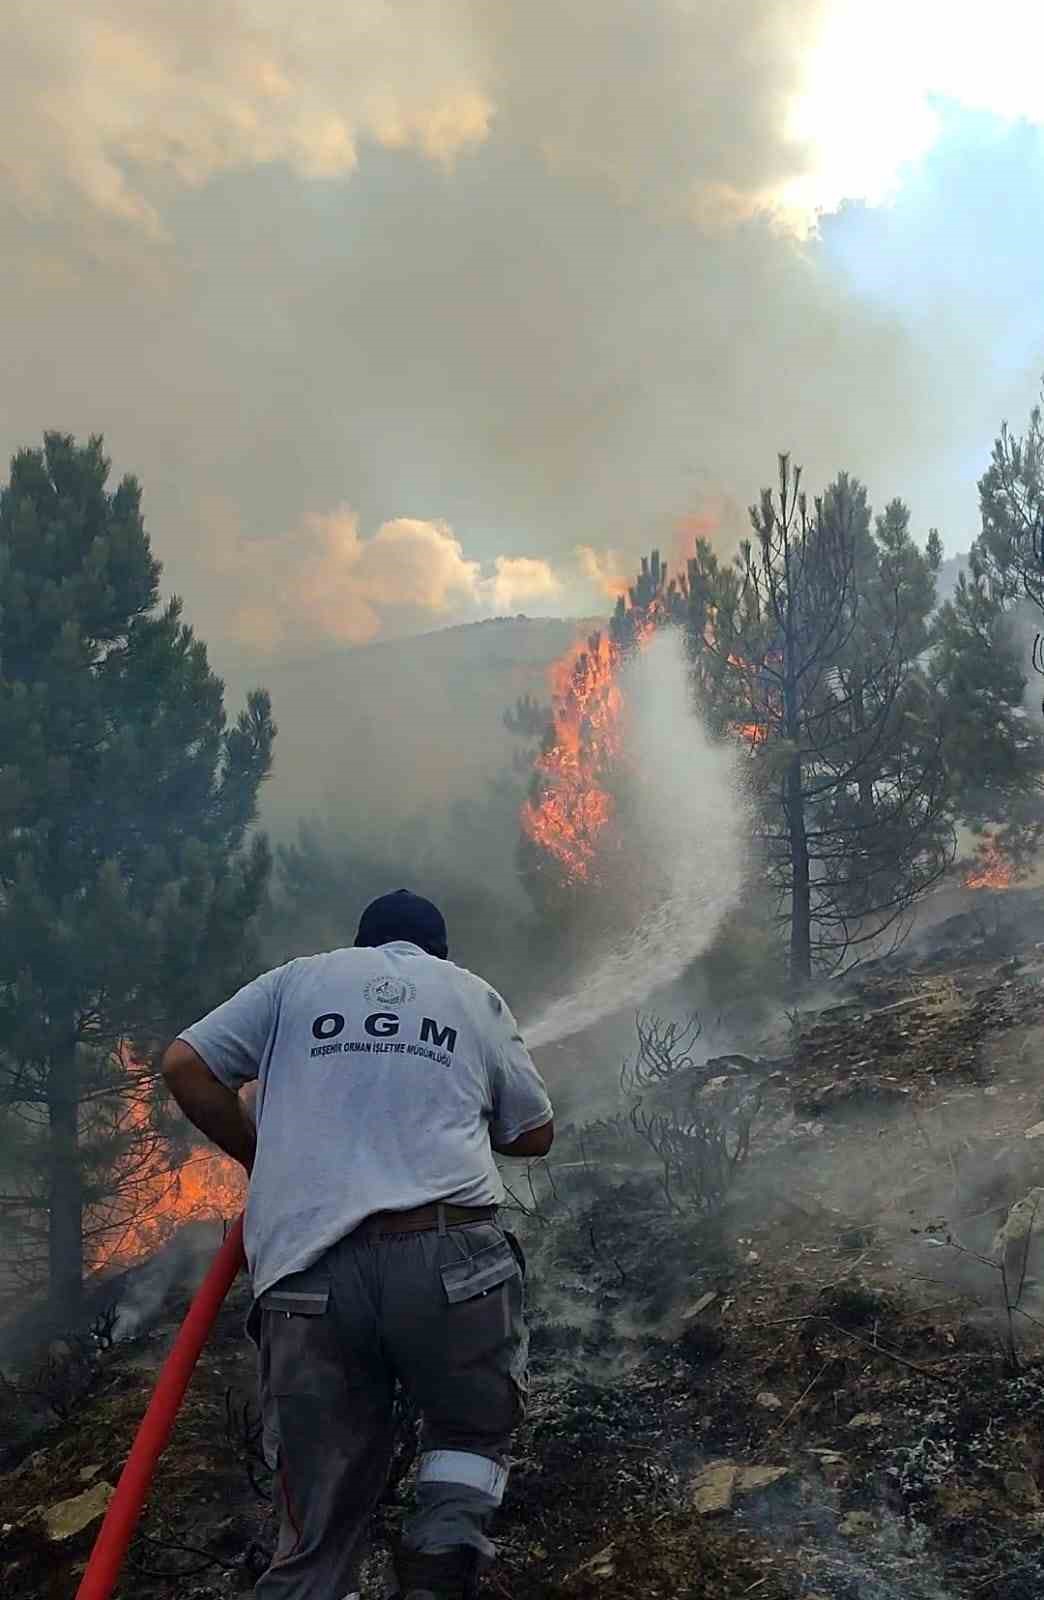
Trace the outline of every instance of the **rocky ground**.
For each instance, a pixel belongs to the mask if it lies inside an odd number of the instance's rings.
[[[1044,897],[1033,895],[944,924],[922,950],[911,943],[766,1036],[715,1060],[713,1037],[699,1039],[680,1080],[642,1092],[647,1109],[677,1097],[718,1116],[754,1116],[749,1153],[717,1218],[674,1181],[668,1207],[659,1160],[628,1124],[563,1130],[553,1163],[515,1184],[514,1223],[529,1253],[533,1321],[532,1402],[499,1532],[504,1556],[486,1591],[505,1600],[759,1596],[761,1600],[1028,1600],[1044,1587],[1044,1249],[1037,1243],[1035,1183],[1044,1183]],[[154,1322],[135,1337],[81,1359],[70,1346],[24,1358],[0,1407],[0,1573],[5,1592],[36,1600],[72,1597],[102,1511],[189,1293],[175,1283]],[[248,1591],[272,1538],[253,1415],[253,1354],[241,1335],[246,1289],[240,1285],[222,1314],[163,1462],[119,1594],[143,1600],[219,1597]],[[377,1545],[400,1515],[409,1479],[380,1512]],[[1013,1204],[1030,1195],[1004,1237],[996,1238]]]

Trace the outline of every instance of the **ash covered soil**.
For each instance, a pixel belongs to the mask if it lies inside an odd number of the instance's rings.
[[[519,1210],[509,1218],[527,1247],[533,1332],[531,1404],[498,1533],[503,1557],[483,1592],[515,1600],[759,1595],[760,1600],[1026,1600],[1044,1591],[1044,1260],[1032,1198],[1021,1235],[995,1243],[1011,1207],[1044,1181],[1044,897],[1012,894],[996,918],[980,907],[853,977],[818,1006],[719,1058],[706,1036],[693,1052],[689,1091],[710,1106],[739,1092],[760,1099],[749,1152],[720,1217],[701,1215],[677,1191],[669,1209],[655,1156],[620,1125],[562,1129],[554,1160],[512,1180]],[[189,1285],[175,1284],[148,1329],[83,1358],[74,1343],[24,1355],[0,1406],[0,1559],[3,1592],[34,1600],[73,1597],[109,1488],[117,1480],[160,1363],[189,1300]],[[118,1592],[145,1600],[244,1594],[263,1567],[273,1534],[257,1441],[253,1352],[242,1336],[248,1292],[242,1283],[227,1303],[183,1407]],[[380,1549],[410,1493],[406,1471],[376,1519],[372,1595]],[[401,1469],[409,1464],[410,1427],[404,1423]]]

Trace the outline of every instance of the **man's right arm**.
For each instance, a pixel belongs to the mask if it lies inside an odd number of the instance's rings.
[[[490,1059],[490,1080],[493,1099],[490,1138],[494,1152],[504,1157],[537,1158],[548,1155],[554,1139],[553,1109],[542,1079],[530,1056],[513,1016],[495,991],[489,991],[490,1003],[495,1013],[494,1038]]]
[[[256,1149],[256,1129],[236,1093],[222,1084],[193,1048],[179,1037],[168,1047],[163,1057],[162,1074],[171,1094],[189,1121],[213,1143],[243,1166],[249,1174],[252,1168]]]
[[[547,1155],[552,1147],[554,1136],[554,1124],[553,1119],[523,1134],[508,1144],[499,1144],[491,1137],[491,1144],[494,1152],[501,1156],[523,1158],[539,1158]]]

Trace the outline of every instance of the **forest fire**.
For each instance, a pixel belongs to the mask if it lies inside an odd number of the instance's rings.
[[[621,694],[617,680],[621,661],[621,652],[608,636],[597,633],[575,647],[552,668],[553,736],[537,759],[535,770],[535,793],[523,805],[521,819],[526,834],[559,863],[569,881],[584,881],[590,877],[600,835],[613,814],[613,800],[603,785],[604,773],[619,751]]]
[[[127,1151],[116,1164],[112,1196],[86,1213],[85,1232],[91,1268],[98,1271],[125,1267],[154,1253],[183,1225],[190,1222],[230,1220],[242,1209],[246,1196],[246,1176],[237,1163],[215,1150],[195,1150],[182,1162],[172,1157],[155,1131],[147,1086],[135,1086],[122,1100],[114,1114],[116,1129],[127,1136]]]
[[[757,670],[750,662],[734,653],[727,655],[727,665],[742,682],[749,711],[748,720],[730,723],[730,732],[748,746],[752,754],[767,735],[767,729],[764,723],[755,717],[755,702],[754,681]]]
[[[1014,866],[1005,856],[994,838],[984,840],[977,850],[975,863],[966,870],[962,881],[967,889],[1002,891],[1010,888],[1014,881]]]
[[[553,735],[536,760],[534,791],[522,806],[521,821],[525,833],[560,865],[568,882],[582,882],[591,879],[599,842],[614,813],[614,803],[605,782],[620,749],[620,720],[623,701],[618,679],[627,654],[644,649],[664,622],[664,605],[659,598],[650,604],[632,607],[627,614],[631,642],[623,649],[613,638],[597,632],[568,651],[552,668]],[[763,723],[753,720],[730,724],[730,732],[754,751],[767,734]],[[754,668],[737,656],[728,657],[729,665],[752,676]],[[753,704],[753,694],[748,687],[747,697]]]

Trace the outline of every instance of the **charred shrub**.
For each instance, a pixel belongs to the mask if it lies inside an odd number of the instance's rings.
[[[753,1126],[760,1107],[760,1093],[751,1091],[742,1081],[720,1076],[712,1079],[707,1064],[697,1065],[692,1050],[702,1031],[696,1016],[679,1023],[650,1014],[636,1014],[637,1049],[634,1058],[624,1064],[620,1080],[625,1091],[639,1093],[628,1115],[632,1131],[658,1159],[660,1187],[671,1211],[714,1217],[721,1212],[737,1174],[749,1158]]]
[[[59,1422],[66,1422],[93,1387],[98,1371],[94,1347],[88,1337],[72,1336],[67,1340],[53,1340],[42,1354],[15,1379],[0,1371],[0,1387],[9,1403],[16,1404],[20,1402],[31,1411],[44,1409]]]
[[[892,1303],[884,1293],[858,1279],[850,1279],[831,1285],[820,1293],[817,1310],[841,1327],[855,1330],[872,1326],[886,1319],[894,1309]]]

